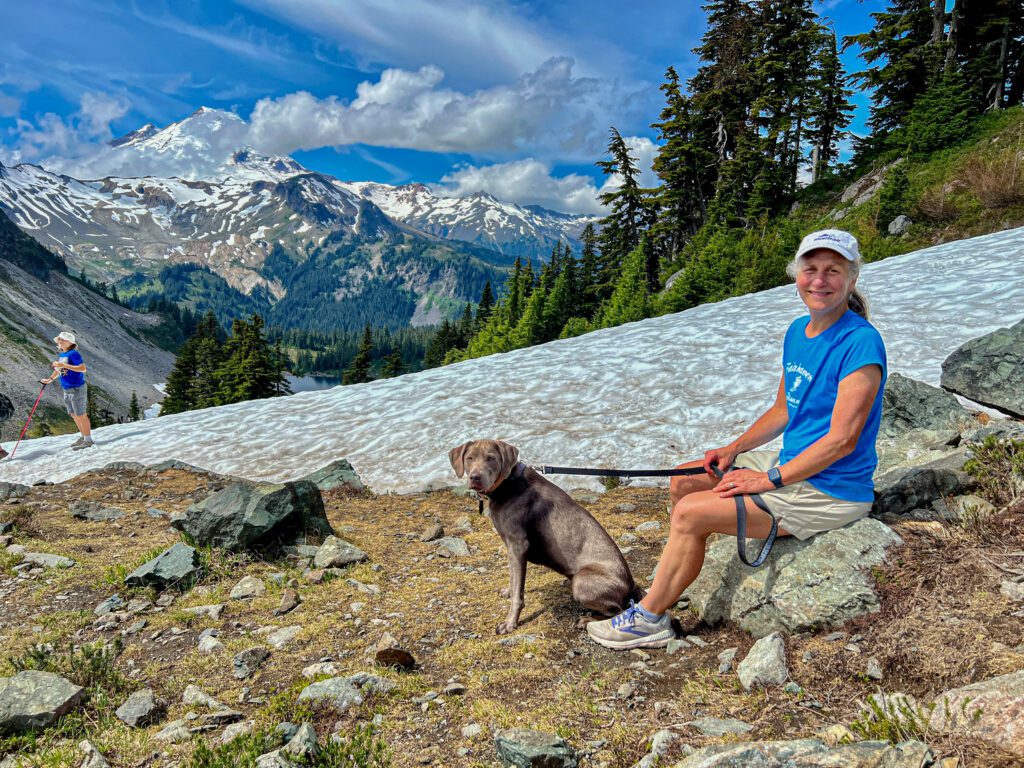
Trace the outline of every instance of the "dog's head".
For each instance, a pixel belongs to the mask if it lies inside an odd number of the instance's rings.
[[[515,447],[500,440],[478,440],[467,442],[450,450],[449,459],[458,477],[466,476],[469,490],[486,493],[492,490],[507,478],[516,466],[519,459],[519,450]]]

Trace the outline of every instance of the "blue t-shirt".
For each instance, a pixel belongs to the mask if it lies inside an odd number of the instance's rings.
[[[85,373],[67,370],[63,370],[59,378],[60,383],[63,389],[72,389],[80,387],[85,383]],[[60,353],[58,360],[73,365],[78,366],[83,364],[83,358],[77,349],[73,349]]]
[[[816,489],[842,500],[867,503],[873,500],[873,474],[877,464],[875,445],[881,417],[883,392],[887,371],[886,354],[881,335],[868,321],[848,310],[836,323],[814,338],[807,338],[805,331],[810,320],[809,316],[799,318],[792,323],[785,336],[783,354],[785,393],[790,420],[784,432],[780,464],[787,462],[828,433],[840,381],[859,368],[873,363],[882,367],[881,385],[853,452],[806,480]]]

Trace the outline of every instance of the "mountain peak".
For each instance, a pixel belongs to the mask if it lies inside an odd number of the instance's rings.
[[[142,141],[150,137],[159,132],[159,130],[153,123],[148,123],[143,126],[127,133],[108,142],[109,147],[117,147],[137,141]]]

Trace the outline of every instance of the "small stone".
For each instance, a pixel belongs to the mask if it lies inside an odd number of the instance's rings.
[[[640,524],[635,527],[635,530],[639,533],[658,531],[662,529],[662,523],[659,521],[653,520],[655,521],[647,521]]]
[[[635,504],[629,503],[625,503],[617,504],[616,509],[621,512],[628,513],[634,512],[637,508]]]
[[[398,668],[402,670],[413,670],[416,666],[416,660],[410,652],[400,647],[397,640],[390,633],[385,633],[377,644],[375,654],[375,660],[378,665]]]
[[[105,600],[94,609],[94,616],[103,616],[115,611],[119,611],[123,609],[125,602],[119,595],[115,594]]]
[[[223,604],[212,604],[210,605],[205,605],[190,607],[183,609],[186,612],[201,617],[210,619],[215,621],[219,620],[225,607]]]
[[[783,687],[783,691],[788,694],[793,695],[800,695],[803,691],[802,687],[798,684],[791,681],[786,683]]]
[[[690,647],[689,643],[685,640],[681,638],[672,637],[666,646],[666,653],[671,656],[686,648]]]
[[[280,605],[274,610],[274,615],[283,615],[288,613],[298,606],[301,601],[298,592],[294,589],[287,589],[283,592]]]
[[[1013,581],[1002,581],[1000,588],[1000,593],[1011,601],[1016,602],[1024,601],[1024,583],[1011,582]]]
[[[256,722],[249,720],[247,721],[230,724],[225,728],[220,740],[221,745],[230,743],[239,737],[254,732]]]
[[[312,679],[321,676],[325,676],[332,677],[337,675],[341,669],[333,662],[319,662],[304,667],[301,674],[308,679]]]
[[[223,709],[227,708],[223,704],[204,692],[197,686],[193,684],[189,684],[183,693],[182,702],[186,707],[204,707],[213,710]]]
[[[495,736],[495,745],[498,758],[504,767],[544,766],[544,768],[575,768],[579,765],[576,751],[561,738],[553,734],[522,729],[510,729],[498,732]]]
[[[237,600],[253,598],[261,595],[265,592],[266,588],[262,580],[251,575],[247,575],[240,580],[232,589],[229,595],[230,599]]]
[[[466,686],[460,683],[454,682],[445,686],[442,690],[442,695],[461,695],[465,694],[467,690]]]
[[[781,633],[775,632],[757,640],[745,658],[737,665],[737,673],[745,690],[749,691],[756,687],[767,687],[781,685],[787,680],[789,674],[785,659],[785,647]]]
[[[355,563],[367,561],[369,557],[366,553],[356,546],[335,536],[330,535],[325,540],[314,558],[313,564],[316,569],[341,568]]]
[[[320,752],[316,731],[310,723],[303,723],[281,751],[285,754],[302,760],[303,758],[310,759],[315,758]]]
[[[443,527],[438,523],[429,526],[420,534],[419,539],[422,542],[430,542],[440,539],[445,536]]]
[[[237,654],[233,660],[233,673],[236,679],[245,679],[251,676],[266,660],[269,657],[270,653],[267,649],[261,646],[256,646],[247,649]]]
[[[738,720],[730,718],[725,719],[712,717],[704,717],[685,723],[707,736],[718,737],[729,735],[742,735],[752,730],[753,726]]]
[[[79,749],[84,755],[84,759],[78,768],[110,768],[110,764],[102,753],[89,741],[84,740],[78,743]],[[4,768],[7,764],[6,760],[0,762],[0,768]],[[11,762],[11,768],[15,768],[16,762]]]
[[[155,740],[171,743],[181,743],[191,739],[191,733],[184,720],[176,720],[167,724],[163,729],[153,736]]]
[[[447,553],[448,555],[464,557],[470,555],[468,544],[461,537],[447,536],[434,541],[438,548],[438,554]]]
[[[115,715],[123,722],[133,728],[145,727],[152,724],[161,718],[165,709],[164,704],[157,699],[152,689],[147,688],[134,693],[116,710]]]
[[[627,699],[631,697],[635,694],[636,688],[632,683],[627,682],[620,685],[616,692],[616,696],[621,699]]]
[[[701,638],[697,636],[693,635],[688,635],[685,639],[691,644],[698,647],[705,647],[709,644]]]
[[[719,669],[719,674],[726,674],[732,671],[734,659],[738,651],[738,647],[732,647],[718,654],[717,658],[720,662]]]
[[[281,650],[301,633],[303,627],[298,625],[291,625],[293,626],[284,627],[276,630],[267,635],[267,642],[274,649]]]
[[[218,653],[224,650],[225,648],[224,644],[212,636],[207,636],[200,640],[197,647],[199,652],[203,654],[211,654]]]
[[[481,725],[475,723],[464,726],[461,730],[462,738],[473,739],[478,737],[483,733],[483,729]]]
[[[879,681],[883,679],[884,675],[880,663],[876,657],[872,656],[867,660],[866,676],[873,680]]]

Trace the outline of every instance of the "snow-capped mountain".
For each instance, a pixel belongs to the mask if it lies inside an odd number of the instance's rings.
[[[75,272],[85,270],[93,279],[117,283],[122,296],[158,294],[216,312],[223,320],[243,312],[279,313],[272,321],[290,327],[315,327],[323,330],[358,328],[371,319],[396,326],[435,322],[478,298],[485,280],[501,281],[502,256],[468,246],[456,247],[388,218],[375,205],[339,185],[333,177],[275,167],[278,162],[243,150],[228,158],[240,172],[209,179],[142,177],[79,181],[26,163],[9,169],[0,165],[0,205],[20,228],[62,255]],[[214,275],[198,281],[195,272],[166,269],[193,265],[209,269]],[[269,162],[266,173],[253,170]],[[141,141],[155,141],[159,132]]]
[[[58,482],[114,461],[157,462],[173,458],[224,473],[274,482],[299,477],[344,456],[375,492],[411,492],[458,483],[448,463],[448,450],[468,439],[500,437],[519,447],[527,463],[605,467],[667,467],[732,439],[771,403],[778,381],[783,335],[790,322],[807,311],[789,285],[773,289],[555,342],[366,384],[218,407],[97,430],[98,449],[69,454],[66,436],[33,440],[16,461],[0,463],[0,480],[32,483],[42,479]],[[886,342],[889,369],[937,386],[943,360],[962,343],[1024,318],[1024,228],[946,244],[865,265],[858,283],[872,302],[872,320]],[[666,339],[713,337],[717,344],[682,344],[666,354]],[[572,486],[596,481],[559,475],[557,482]]]
[[[566,214],[545,209],[539,206],[523,206],[498,200],[486,192],[478,192],[466,197],[446,197],[436,194],[424,184],[393,186],[372,182],[347,182],[342,186],[371,201],[387,214],[418,229],[447,239],[464,241],[495,249],[511,256],[547,260],[556,244],[569,245],[578,253],[580,234],[588,223],[596,223],[597,217]]]

